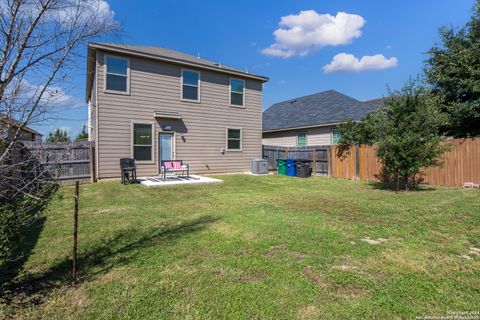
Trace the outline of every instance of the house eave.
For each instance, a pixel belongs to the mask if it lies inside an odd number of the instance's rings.
[[[263,130],[262,133],[271,133],[276,132],[289,131],[303,129],[315,128],[320,127],[335,126],[340,124],[343,122],[336,122],[332,123],[320,124],[305,126],[300,126],[294,127],[282,128],[271,130]]]
[[[210,66],[200,63],[193,63],[188,61],[155,55],[149,54],[127,49],[123,49],[111,47],[110,46],[96,43],[90,43],[87,47],[97,50],[102,50],[110,52],[123,54],[131,56],[143,58],[170,63],[213,71],[246,78],[266,82],[270,79],[265,77],[244,72],[239,72],[219,67],[214,67]]]

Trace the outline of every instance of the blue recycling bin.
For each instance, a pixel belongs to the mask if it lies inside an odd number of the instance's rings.
[[[286,159],[286,165],[287,171],[286,169],[287,176],[296,176],[296,168],[295,159],[291,158],[287,158],[289,159]]]

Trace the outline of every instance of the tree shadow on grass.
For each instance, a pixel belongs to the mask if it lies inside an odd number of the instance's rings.
[[[22,208],[24,210],[28,210],[29,215],[32,222],[26,224],[21,228],[17,230],[14,237],[10,241],[15,244],[10,254],[7,258],[5,263],[0,266],[0,300],[1,298],[1,294],[4,290],[4,285],[9,283],[18,276],[36,245],[43,229],[46,219],[44,212],[48,204],[52,199],[58,189],[58,184],[50,184],[43,187],[42,199],[38,201],[30,201],[31,205],[29,209]],[[17,211],[17,215],[22,213]]]
[[[22,234],[19,241],[19,245],[15,248],[15,252],[14,256],[17,258],[7,263],[0,268],[0,292],[4,291],[3,290],[3,284],[9,283],[16,277],[22,269],[24,264],[27,260],[38,241],[40,235],[44,227],[46,217],[42,216],[34,221],[34,223],[22,229]]]
[[[192,233],[198,232],[204,229],[206,225],[217,222],[220,218],[207,215],[199,218],[164,227],[154,227],[147,229],[128,229],[117,232],[114,236],[96,241],[97,245],[86,249],[80,253],[77,259],[78,282],[90,280],[106,273],[113,268],[129,264],[143,249],[168,243]],[[15,308],[20,308],[42,303],[52,290],[71,284],[71,272],[72,264],[71,257],[66,257],[53,265],[44,272],[28,275],[21,279],[14,279],[9,283],[5,285],[0,295],[0,302]]]

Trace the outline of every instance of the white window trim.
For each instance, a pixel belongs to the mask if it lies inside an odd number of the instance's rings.
[[[131,158],[134,159],[134,124],[147,124],[151,125],[151,132],[152,136],[151,147],[151,160],[135,160],[136,163],[141,164],[151,164],[155,163],[154,153],[155,143],[156,139],[155,138],[156,133],[155,130],[155,126],[154,122],[149,121],[135,120],[136,121],[131,121],[131,139],[130,143],[131,147]],[[142,146],[148,146],[146,145],[139,145]]]
[[[229,79],[229,105],[230,107],[239,108],[245,108],[246,97],[245,90],[246,83],[245,80],[237,78],[231,77]],[[242,105],[240,105],[232,104],[231,96],[232,92],[232,84],[231,86],[232,80],[236,80],[244,82],[243,83],[243,89],[242,96],[243,94],[242,101]],[[240,93],[238,92],[233,92],[236,93]]]
[[[296,146],[299,146],[299,134],[304,134],[305,136],[305,146],[308,146],[308,144],[307,131],[298,131],[296,134]]]
[[[200,71],[192,70],[193,69],[182,68],[181,71],[181,79],[180,84],[181,88],[180,93],[180,100],[186,102],[200,103],[201,101],[201,73]],[[193,72],[198,74],[198,81],[197,85],[198,91],[197,100],[183,98],[183,85],[184,87],[183,78],[183,72],[186,71]],[[184,85],[189,86],[194,87],[194,86],[187,84]]]
[[[226,132],[225,150],[229,152],[239,152],[243,151],[243,130],[242,128],[232,127],[226,127],[225,134]],[[240,130],[240,148],[238,149],[229,149],[228,146],[228,139],[229,141],[228,134],[228,130]]]
[[[334,130],[340,130],[337,128],[332,128],[331,131],[331,145],[334,145]]]
[[[125,95],[130,95],[130,58],[128,58],[120,56],[115,55],[105,54],[104,57],[104,80],[103,91],[106,93]],[[107,73],[108,69],[107,64],[107,58],[109,57],[117,59],[126,60],[127,62],[127,90],[125,91],[107,90]],[[117,75],[124,76],[124,75],[117,74]],[[112,73],[110,73],[114,75],[116,74]]]

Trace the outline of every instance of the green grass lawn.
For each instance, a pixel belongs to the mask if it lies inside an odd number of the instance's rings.
[[[0,317],[60,319],[279,319],[372,318],[385,319],[440,315],[453,311],[480,311],[480,256],[475,253],[475,248],[480,248],[480,191],[448,188],[425,188],[419,191],[396,193],[380,189],[366,183],[321,178],[301,179],[277,176],[228,175],[220,177],[224,184],[182,186],[167,188],[148,188],[138,185],[121,186],[117,181],[80,186],[79,254],[80,282],[76,288],[68,285],[72,239],[73,187],[62,187],[48,207],[46,218],[37,229],[40,236],[23,268],[10,287],[9,301],[0,305]],[[380,243],[372,244],[364,241],[367,237]]]

